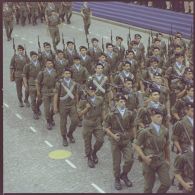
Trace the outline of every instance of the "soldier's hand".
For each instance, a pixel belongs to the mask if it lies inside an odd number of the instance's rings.
[[[88,109],[92,107],[91,106],[88,102],[86,105],[87,110]]]
[[[143,160],[144,160],[144,161],[147,165],[151,165],[150,164],[152,160],[151,157],[154,155],[150,154],[152,155],[145,156]]]
[[[113,133],[113,138],[118,142],[120,139],[120,134],[118,133],[114,134]]]
[[[182,187],[184,187],[186,191],[191,192],[193,187],[193,183],[191,182],[186,182],[184,186]]]

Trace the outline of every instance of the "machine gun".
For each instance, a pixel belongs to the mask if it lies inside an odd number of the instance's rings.
[[[103,37],[102,39],[102,49],[104,53],[104,48]]]
[[[111,42],[113,45],[113,40],[112,29],[111,32]]]
[[[130,26],[129,28],[129,32],[127,38],[127,45],[129,48],[129,45],[131,41]]]
[[[65,43],[63,33],[62,31],[62,41],[63,47],[63,51],[65,51]]]
[[[41,51],[41,47],[39,38],[39,34],[38,37],[38,49],[40,53]]]
[[[73,38],[74,46],[75,52],[77,53],[76,43],[75,42],[75,38]]]
[[[174,75],[172,73],[171,78],[172,79],[178,79],[184,83],[186,85],[193,85],[193,80],[186,79],[184,76],[180,76]]]
[[[86,40],[88,47],[89,50],[89,42],[87,34],[86,35]]]

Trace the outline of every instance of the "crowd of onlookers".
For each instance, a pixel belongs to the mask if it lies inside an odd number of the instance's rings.
[[[138,1],[133,0],[129,0],[130,3],[139,4],[137,5],[142,5],[150,7],[154,7],[157,8],[170,10],[178,12],[182,12],[188,14],[192,14],[194,13],[194,9],[193,7],[194,1],[190,0],[158,0],[136,0]]]

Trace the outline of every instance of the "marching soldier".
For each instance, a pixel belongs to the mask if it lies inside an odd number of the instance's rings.
[[[44,51],[40,51],[40,49],[38,53],[39,57],[39,60],[41,63],[42,64],[45,66],[46,61],[49,60],[54,61],[55,57],[55,55],[51,49],[51,44],[47,42],[45,42],[43,43]]]
[[[58,76],[57,76],[59,80],[62,76],[63,78],[64,69],[65,67],[69,67],[68,60],[64,58],[64,54],[62,50],[57,50],[56,53],[57,54],[55,59],[54,62],[54,68],[56,69],[57,73]]]
[[[33,26],[37,24],[37,20],[39,13],[39,7],[38,2],[28,2],[27,5],[29,9],[29,12],[31,13],[29,13],[32,20],[32,24]]]
[[[117,61],[118,63],[118,57],[117,53],[113,51],[113,44],[109,43],[106,43],[106,49],[105,53],[107,57],[107,62],[110,64],[112,73],[116,73],[114,72],[118,71],[118,66]]]
[[[181,154],[186,150],[192,145],[193,145],[193,102],[191,102],[187,101],[186,103],[185,101],[185,109],[186,115],[179,121],[174,124],[173,129],[172,139],[173,143],[177,150],[178,151],[176,152]]]
[[[12,39],[11,36],[13,29],[13,19],[14,21],[13,14],[13,10],[12,8],[7,5],[9,4],[3,4],[3,18],[4,26],[6,31],[7,41],[10,41]]]
[[[28,11],[26,2],[18,2],[19,13],[21,21],[21,25],[24,26],[25,26],[25,22],[28,14]]]
[[[33,112],[33,117],[35,120],[39,119],[39,115],[41,114],[40,108],[39,108],[42,102],[41,98],[39,97],[38,99],[37,95],[36,84],[36,79],[38,74],[42,69],[43,71],[43,67],[38,60],[38,55],[35,51],[31,51],[30,54],[31,59],[30,63],[26,64],[23,69],[23,79],[24,85],[27,91],[29,90],[29,94],[31,99],[31,108]]]
[[[83,2],[83,7],[81,9],[81,14],[83,18],[84,26],[85,34],[88,35],[89,33],[89,28],[91,24],[91,20],[92,12],[90,8],[89,9],[88,4],[87,2]]]
[[[43,22],[43,21],[45,18],[45,14],[46,2],[38,2],[39,10],[39,17],[41,21],[42,24]]]
[[[72,73],[70,69],[66,67],[64,70],[63,74],[63,78],[61,78],[56,84],[56,88],[55,86],[56,91],[54,97],[54,111],[56,114],[59,109],[60,119],[60,125],[61,135],[63,138],[63,144],[64,146],[68,146],[67,136],[69,139],[70,143],[75,143],[75,140],[73,136],[73,132],[74,132],[78,124],[79,120],[76,105],[78,101],[78,95],[77,97],[78,91],[78,87],[76,83],[72,80],[71,75]],[[66,128],[67,122],[67,118],[69,115],[71,122],[69,129],[68,133],[67,131],[67,126]],[[59,103],[59,108],[58,105],[58,101]]]
[[[119,36],[116,36],[116,43],[113,49],[113,51],[115,51],[118,55],[118,63],[124,59],[125,53],[125,49],[124,45],[122,45],[123,38]]]
[[[115,189],[117,190],[121,190],[122,188],[120,180],[123,180],[125,184],[127,187],[131,187],[133,185],[132,183],[128,178],[128,174],[130,171],[132,167],[133,163],[133,153],[131,141],[136,137],[136,132],[134,126],[134,120],[133,113],[129,110],[127,109],[125,105],[126,103],[126,99],[124,95],[119,93],[116,97],[116,107],[114,111],[112,111],[107,115],[103,125],[105,130],[109,137],[110,143],[111,141],[111,146],[113,162],[113,172],[115,179]],[[123,170],[121,174],[120,168],[121,160],[121,154],[123,154],[124,160]]]
[[[86,82],[88,78],[89,74],[86,68],[83,66],[81,64],[80,55],[79,57],[78,55],[74,57],[73,64],[71,67],[72,74],[72,78],[75,82],[81,84],[79,85],[84,85]]]
[[[65,57],[68,61],[69,66],[72,66],[73,64],[73,60],[74,58],[77,54],[75,43],[71,41],[69,41],[65,44],[67,44],[67,46],[64,52],[64,55]]]
[[[16,85],[17,94],[19,102],[19,106],[22,107],[24,107],[22,98],[23,94],[22,95],[23,78],[22,73],[23,75],[23,69],[26,63],[27,64],[28,64],[30,60],[28,56],[24,53],[24,47],[22,45],[18,45],[17,50],[18,50],[18,54],[14,54],[14,55],[11,60],[10,65],[10,79],[11,81],[15,81]],[[25,97],[24,102],[28,108],[30,105],[30,104],[28,100],[29,95],[29,91],[25,90]]]
[[[85,46],[81,46],[79,47],[80,53],[80,62],[82,66],[86,67],[87,71],[88,69],[89,74],[92,74],[93,70],[91,69],[93,68],[92,64],[92,60],[90,56],[88,55],[87,54],[87,48]]]
[[[51,16],[52,11],[56,12],[56,7],[54,3],[55,2],[46,2],[48,3],[44,5],[45,9],[45,19],[47,24],[48,18],[48,16]]]
[[[99,59],[101,52],[102,54],[102,49],[100,48],[98,44],[99,40],[97,38],[93,38],[91,39],[92,47],[90,47],[87,53],[89,54],[92,59],[94,64],[96,64],[98,61],[98,57]]]
[[[95,64],[99,63],[103,65],[104,66],[103,70],[103,74],[108,77],[109,81],[112,82],[111,65],[110,67],[110,64],[106,61],[106,57],[107,57],[105,53],[101,52],[103,53],[100,53],[100,55],[98,59],[98,62]]]
[[[133,80],[135,79],[134,75],[130,72],[131,67],[131,63],[129,61],[125,61],[124,63],[123,61],[122,67],[122,71],[121,71],[117,74],[116,75],[114,78],[114,83],[117,85],[123,85],[124,83],[124,78],[129,77]]]
[[[182,154],[177,156],[174,162],[174,173],[175,177],[179,183],[179,184],[182,188],[182,191],[185,193],[189,193],[193,191],[193,169],[194,171],[193,164],[193,147],[194,146],[190,147]]]
[[[185,102],[189,101],[192,102],[194,101],[194,95],[193,97],[194,92],[194,88],[193,85],[188,85],[187,89],[186,90],[186,95],[182,98],[177,100],[171,110],[173,118],[173,122],[174,120],[173,124],[177,121],[181,120],[184,115],[185,115],[184,110],[185,106]]]
[[[140,34],[136,34],[135,33],[134,38],[137,42],[139,44],[137,46],[140,51],[141,51],[143,57],[145,54],[145,48],[142,42],[141,41],[142,36]]]
[[[53,67],[54,65],[52,60],[47,59],[46,62],[45,66],[46,66],[44,70],[39,72],[36,84],[37,94],[40,99],[42,96],[44,106],[45,118],[47,122],[47,129],[50,131],[55,124],[55,123],[53,119],[53,114],[54,116],[53,109],[53,99],[55,91],[55,84],[57,79],[57,75],[56,71]]]
[[[14,3],[14,13],[15,11],[16,24],[19,24],[20,16],[19,7],[18,3]]]
[[[95,95],[96,88],[94,84],[90,81],[87,85],[87,94],[86,98],[80,101],[79,106],[79,116],[82,117],[83,115],[82,127],[83,125],[83,130],[82,132],[84,141],[85,149],[85,153],[88,158],[88,166],[93,169],[98,162],[97,152],[99,151],[103,144],[104,140],[104,136],[105,134],[102,126],[103,116],[102,111],[103,113],[103,98]],[[92,135],[94,135],[96,140],[96,141],[92,148],[92,146],[91,141],[92,143]]]
[[[105,117],[105,113],[107,113],[109,105],[111,104],[111,100],[113,99],[113,95],[110,86],[108,85],[109,83],[109,81],[107,76],[103,74],[104,65],[101,64],[101,63],[97,63],[95,67],[95,74],[89,77],[89,78],[93,83],[96,87],[96,91],[95,92],[97,96],[101,96],[102,97],[104,102],[103,105],[103,113]]]
[[[163,113],[161,109],[157,108],[153,108],[150,113],[151,119],[152,122],[150,123],[149,127],[142,130],[135,140],[133,145],[136,151],[140,157],[142,161],[143,168],[144,184],[144,193],[152,193],[152,190],[154,186],[155,180],[155,175],[157,172],[161,184],[157,191],[157,193],[166,193],[170,187],[171,186],[171,182],[169,174],[170,161],[169,138],[169,131],[162,125]]]
[[[62,2],[63,10],[64,10],[63,13],[63,20],[65,15],[66,17],[67,24],[69,24],[72,22],[70,21],[72,14],[72,2]],[[64,20],[63,21],[64,23]]]
[[[50,31],[50,37],[51,35],[54,50],[58,49],[55,47],[59,44],[60,40],[60,36],[58,24],[60,24],[60,20],[58,12],[57,14],[53,9],[51,12],[51,15],[48,15],[46,19],[46,24],[47,22],[49,33]]]

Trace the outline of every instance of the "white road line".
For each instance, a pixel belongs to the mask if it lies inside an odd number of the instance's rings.
[[[8,109],[9,107],[9,105],[5,103],[4,104]]]
[[[73,168],[77,168],[71,161],[67,160],[65,160],[67,163],[68,164]]]
[[[23,37],[20,39],[25,40],[27,40]]]
[[[71,28],[75,29],[76,27],[75,26],[71,26]]]
[[[49,147],[53,147],[53,145],[46,140],[44,141]]]
[[[29,127],[33,132],[38,132],[32,127],[33,126]]]
[[[103,38],[108,39],[110,38],[107,36],[103,36]]]
[[[82,32],[83,30],[84,29],[78,28],[78,30]]]
[[[28,42],[31,44],[33,44],[33,42],[31,41]]]
[[[102,193],[107,193],[100,188],[100,187],[93,183],[90,184],[99,192]]]
[[[18,37],[18,35],[16,34],[13,35],[16,37]]]
[[[20,119],[22,119],[21,114],[20,116],[17,112],[15,115]]]

